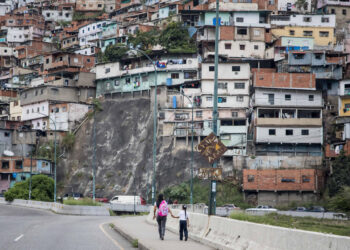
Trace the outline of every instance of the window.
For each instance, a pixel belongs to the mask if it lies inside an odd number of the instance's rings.
[[[293,130],[291,129],[286,129],[285,133],[288,137],[289,136],[293,135]]]
[[[37,113],[41,112],[40,111],[40,107],[37,107]]]
[[[49,64],[49,58],[46,59],[46,64]]]
[[[179,79],[179,73],[171,73],[171,78],[174,79]]]
[[[289,34],[293,36],[295,35],[295,30],[289,30]]]
[[[303,31],[303,35],[306,36],[313,36],[313,31]]]
[[[235,82],[235,89],[244,89],[245,87],[245,83],[244,82],[240,83],[242,82]]]
[[[236,22],[240,22],[240,23],[244,22],[244,18],[242,17],[237,17],[236,20]]]
[[[42,88],[40,91],[40,94],[43,94],[44,92],[44,90]]]
[[[15,163],[15,169],[22,169],[22,161],[18,160],[16,160]]]
[[[120,86],[120,82],[117,80],[114,81],[114,86],[116,87]]]
[[[238,28],[237,30],[237,34],[240,35],[247,35],[247,28]]]
[[[202,118],[202,111],[196,111],[196,118]]]
[[[239,45],[240,49],[241,50],[245,50],[245,45],[241,44]]]
[[[4,136],[6,137],[10,137],[10,133],[8,132],[4,132]]]
[[[62,106],[62,112],[66,112],[67,110],[68,109],[64,106],[63,108]],[[43,125],[44,125],[44,124],[43,123]]]
[[[247,177],[247,181],[250,182],[254,182],[255,176],[253,175],[248,175]]]
[[[276,129],[269,129],[269,135],[276,135]]]
[[[259,48],[259,46],[258,45],[254,45],[254,50],[258,50]]]
[[[314,95],[309,95],[309,101],[314,101]]]
[[[226,50],[230,50],[231,48],[231,43],[225,43],[225,48]]]
[[[335,9],[331,9],[331,14],[335,14]]]
[[[126,84],[130,84],[130,78],[129,77],[125,79],[126,83]]]
[[[272,105],[274,105],[274,94],[268,94],[268,103]]]
[[[240,71],[240,66],[232,66],[232,70],[233,72],[237,72]]]
[[[305,175],[302,176],[302,181],[303,183],[307,183],[310,182],[310,177]]]
[[[343,15],[347,15],[347,10],[345,9],[343,9],[342,12]]]
[[[98,4],[98,8],[101,8],[102,6],[102,4]]]
[[[290,94],[286,94],[285,97],[285,101],[291,101],[291,95]]]
[[[2,169],[9,169],[9,161],[2,161]]]
[[[303,20],[305,22],[311,22],[312,20],[312,18],[310,17],[304,17]]]
[[[232,117],[238,117],[238,112],[235,111],[231,113]]]
[[[109,73],[110,72],[110,68],[106,68],[105,71],[105,73]]]
[[[319,34],[320,37],[329,37],[329,32],[327,31],[320,31]]]
[[[227,83],[225,83],[219,82],[218,84],[218,88],[221,89],[227,89]]]
[[[211,102],[212,102],[212,97],[210,96],[211,97],[206,97],[206,101]]]
[[[215,67],[213,66],[209,66],[209,71],[214,71],[215,69]]]
[[[243,96],[237,96],[236,99],[237,102],[243,102],[244,100]]]
[[[281,182],[295,182],[295,179],[293,178],[286,178],[282,177]]]
[[[315,56],[315,59],[320,60],[322,59],[322,54],[318,53],[313,55]]]
[[[227,102],[227,98],[225,97],[218,97],[218,103],[226,103]]]
[[[193,79],[197,78],[197,72],[195,71],[190,71],[188,72],[184,72],[184,79]]]
[[[301,131],[301,135],[309,135],[309,130],[307,129],[302,129]]]
[[[322,23],[329,23],[329,18],[327,17],[322,17],[321,20]]]

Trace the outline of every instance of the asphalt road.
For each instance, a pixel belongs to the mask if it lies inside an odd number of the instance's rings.
[[[130,243],[110,228],[109,224],[113,222],[113,217],[81,216],[58,215],[48,211],[36,209],[18,207],[6,205],[0,205],[0,250],[100,250],[126,250],[133,249]]]

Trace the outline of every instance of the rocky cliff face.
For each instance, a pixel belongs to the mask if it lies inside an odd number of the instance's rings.
[[[140,98],[136,99],[128,99],[110,100],[102,102],[103,110],[96,115],[96,164],[97,168],[96,175],[96,192],[98,196],[109,197],[119,194],[131,194],[135,193],[144,197],[150,192],[153,171],[152,164],[153,126],[153,114],[150,107],[151,103],[148,98]],[[74,147],[58,165],[58,180],[59,192],[63,194],[70,191],[79,192],[88,195],[92,192],[92,180],[93,138],[92,134],[93,118],[83,125],[77,133]],[[158,190],[170,185],[180,183],[190,178],[190,160],[191,148],[181,144],[174,146],[173,139],[158,137],[157,162],[156,181]],[[195,151],[195,167],[207,166],[207,162]]]

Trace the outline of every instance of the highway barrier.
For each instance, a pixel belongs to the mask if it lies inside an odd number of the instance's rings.
[[[209,216],[204,214],[188,212],[190,221],[189,234],[190,237],[205,244],[210,245],[217,249],[254,250],[301,250],[299,249],[308,250],[350,250],[350,237],[340,236],[287,228],[273,226],[242,221],[216,216]],[[174,219],[168,216],[167,225],[167,229],[176,233],[179,231],[179,224],[178,219]],[[152,224],[157,224],[153,217],[153,207],[146,221]],[[172,211],[176,216],[180,210],[173,208]]]
[[[11,202],[7,202],[4,198],[0,198],[0,204],[5,204],[25,207],[36,208],[54,211],[54,212],[60,214],[73,215],[77,215],[100,216],[109,216],[109,207],[107,206],[83,206],[65,205],[60,203],[48,202],[37,201],[29,200],[25,200],[15,199],[15,200]]]

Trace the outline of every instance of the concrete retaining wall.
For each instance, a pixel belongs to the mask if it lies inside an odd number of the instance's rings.
[[[0,204],[5,204],[25,207],[36,208],[48,210],[51,210],[58,214],[77,215],[100,216],[109,216],[109,207],[103,206],[78,206],[66,205],[58,203],[49,202],[45,202],[29,200],[24,200],[16,199],[12,202],[6,202],[4,198],[0,198]]]
[[[253,250],[315,250],[350,250],[350,237],[337,236],[333,235],[286,228],[253,223],[214,216],[209,216],[202,214],[189,212],[190,225],[189,232],[191,238],[212,246],[218,249]],[[173,219],[169,214],[167,222],[167,229],[177,233],[179,229],[179,224],[178,219]],[[153,217],[153,207],[147,219],[148,223],[157,224]],[[180,210],[176,209],[171,209],[176,216]]]

